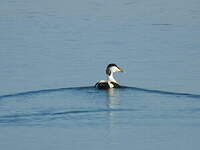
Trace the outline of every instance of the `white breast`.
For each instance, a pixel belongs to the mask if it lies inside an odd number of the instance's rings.
[[[112,88],[115,86],[110,82],[108,82],[109,87]]]

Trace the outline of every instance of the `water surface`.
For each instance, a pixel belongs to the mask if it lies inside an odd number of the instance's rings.
[[[200,95],[184,93],[174,93],[170,92],[144,89],[133,87],[105,90],[98,90],[93,87],[81,87],[79,88],[64,88],[25,92],[8,95],[4,95],[0,97],[0,104],[1,112],[0,121],[1,131],[6,134],[1,134],[1,138],[5,148],[9,149],[12,148],[11,143],[15,145],[19,145],[19,149],[25,149],[27,148],[34,149],[40,145],[45,149],[54,147],[78,149],[83,147],[88,149],[92,147],[95,149],[120,149],[124,147],[128,149],[135,148],[155,149],[158,145],[162,148],[167,149],[177,147],[177,143],[182,144],[177,148],[190,148],[190,144],[198,146],[198,142],[190,139],[195,139],[199,136],[198,132],[200,123],[199,114],[200,116]],[[23,143],[25,139],[26,144]]]
[[[147,1],[141,0],[121,0],[115,1],[101,0],[69,1],[61,0],[56,1],[50,0],[1,0],[0,5],[0,137],[0,147],[5,150],[15,149],[20,150],[45,149],[92,149],[96,150],[105,149],[151,149],[171,149],[196,149],[200,147],[199,140],[200,90],[199,86],[200,62],[200,53],[199,49],[200,29],[199,10],[200,4],[199,0],[170,0],[166,1],[160,0]],[[118,83],[132,88],[127,88],[105,91],[95,89],[91,87],[99,80],[105,79],[105,67],[110,63],[115,63],[126,71],[115,75]]]

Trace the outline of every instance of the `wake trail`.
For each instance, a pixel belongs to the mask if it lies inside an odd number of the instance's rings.
[[[85,87],[77,87],[63,88],[51,89],[47,89],[32,91],[22,92],[10,94],[2,95],[0,95],[0,99],[15,97],[22,96],[34,95],[48,93],[61,91],[72,90],[77,90],[92,89],[97,90],[99,89],[95,89],[94,86],[87,86]],[[136,91],[141,91],[151,93],[166,95],[178,96],[182,96],[194,98],[198,98],[199,100],[200,96],[199,94],[184,93],[174,92],[159,90],[148,89],[136,87],[134,87],[120,86],[122,87],[117,90],[124,89],[126,89]]]

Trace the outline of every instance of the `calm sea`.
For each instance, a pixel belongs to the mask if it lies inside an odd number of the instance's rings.
[[[0,134],[0,149],[7,150],[13,149],[18,150],[30,150],[41,149],[45,150],[88,149],[100,150],[104,149],[115,150],[127,149],[146,150],[160,149],[165,150],[178,150],[199,149],[200,127],[200,82],[199,78],[200,70],[200,48],[199,44],[200,34],[200,1],[196,0],[154,0],[150,1],[140,0],[119,0],[115,1],[107,0],[74,0],[57,0],[1,0],[0,5]],[[114,89],[106,91],[97,90],[92,87],[96,82],[105,78],[105,68],[110,63],[115,63],[124,69],[125,73],[115,73],[118,82],[130,88]]]

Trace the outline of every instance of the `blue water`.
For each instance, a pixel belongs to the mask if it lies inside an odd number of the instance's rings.
[[[92,148],[97,149],[119,149],[123,148],[132,149],[133,146],[139,149],[153,149],[159,147],[163,149],[187,149],[191,147],[198,147],[198,143],[200,119],[199,120],[200,110],[200,95],[189,94],[185,93],[175,93],[163,91],[151,90],[132,87],[128,87],[119,89],[102,90],[98,90],[92,87],[81,87],[79,88],[66,88],[32,91],[1,96],[0,103],[1,112],[0,117],[1,135],[0,137],[2,146],[6,149],[34,149],[38,148],[47,149],[52,149],[56,148],[63,149],[79,149],[81,148],[88,149]],[[18,144],[18,148],[13,146]]]
[[[92,149],[97,150],[107,149],[112,150],[131,149],[152,150],[157,149],[168,150],[178,150],[199,149],[200,118],[200,82],[199,78],[200,70],[199,48],[200,30],[200,2],[196,0],[172,0],[164,1],[160,0],[144,1],[122,0],[114,1],[96,0],[92,1],[88,0],[83,1],[61,0],[56,1],[50,0],[1,0],[0,5],[0,138],[0,149],[8,150],[13,149],[19,150],[52,149]],[[125,73],[116,73],[115,77],[119,83],[128,87],[120,89],[113,89],[108,91],[97,90],[92,87],[96,82],[105,78],[105,67],[110,63],[115,63],[124,69]]]

